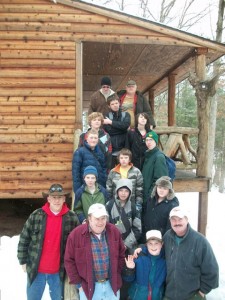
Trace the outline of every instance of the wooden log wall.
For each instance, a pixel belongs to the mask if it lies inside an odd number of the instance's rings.
[[[76,87],[75,83],[76,71],[76,46],[74,41],[63,41],[58,37],[57,42],[49,32],[49,38],[42,38],[41,26],[56,15],[59,11],[50,10],[50,1],[33,1],[2,0],[0,6],[0,53],[0,137],[0,198],[37,198],[42,197],[41,192],[47,190],[52,183],[59,182],[69,191],[71,191],[71,162],[73,151],[73,136],[76,119],[75,113],[76,105]],[[52,24],[48,23],[47,28],[43,33],[47,36]],[[54,34],[59,36],[59,32],[54,32]]]

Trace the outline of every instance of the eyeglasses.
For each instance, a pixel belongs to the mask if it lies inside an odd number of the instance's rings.
[[[103,84],[102,88],[110,88],[110,86],[104,85]]]
[[[52,193],[57,191],[58,192],[62,192],[63,190],[62,186],[58,185],[53,185],[55,186],[50,187],[49,192]]]

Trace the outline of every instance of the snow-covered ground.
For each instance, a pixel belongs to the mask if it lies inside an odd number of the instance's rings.
[[[26,300],[26,275],[22,270],[17,260],[16,253],[19,236],[15,236],[11,238],[5,236],[1,237],[0,250],[0,300]],[[220,285],[218,289],[212,291],[207,297],[208,300],[224,300],[225,298],[225,238],[224,230],[225,226],[225,194],[221,194],[216,191],[209,193],[208,221],[207,230],[207,237],[213,248],[220,267]],[[177,193],[177,196],[181,203],[189,213],[189,220],[191,225],[195,230],[197,227],[198,205],[198,193],[191,193],[181,194]],[[50,300],[47,287],[41,300]]]

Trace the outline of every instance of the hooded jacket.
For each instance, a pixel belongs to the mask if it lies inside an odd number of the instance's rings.
[[[192,229],[188,223],[187,227],[187,231],[184,237],[178,242],[175,232],[172,229],[167,231],[163,238],[164,242],[166,262],[167,264],[167,273],[165,297],[171,300],[185,300],[190,298],[199,290],[205,294],[207,294],[213,289],[218,287],[219,271],[217,262],[211,246],[205,237],[200,233]]]
[[[109,222],[114,224],[118,228],[122,235],[126,236],[123,242],[130,252],[137,246],[137,242],[141,235],[141,224],[140,213],[136,210],[136,206],[131,201],[132,188],[132,184],[131,180],[127,179],[120,179],[116,185],[116,192],[115,199],[110,201],[106,204],[106,208],[108,212],[109,216]],[[123,187],[127,188],[130,192],[130,194],[124,206],[123,206],[126,216],[129,221],[129,228],[123,223],[122,214],[122,208],[121,203],[118,196],[118,190]]]
[[[140,91],[136,91],[136,95],[134,105],[134,115],[137,115],[138,113],[142,113],[144,112],[148,114],[150,122],[150,124],[154,127],[156,126],[151,110],[150,106],[147,100]],[[126,90],[121,90],[117,92],[117,94],[120,100],[121,105],[122,104],[126,94]]]
[[[134,167],[132,163],[129,164],[130,167],[127,173],[127,179],[130,179],[132,182],[133,188],[132,186],[131,200],[133,203],[138,204],[139,210],[141,210],[143,201],[143,177],[141,172],[138,168]],[[107,191],[109,195],[109,198],[112,199],[115,197],[116,193],[116,189],[117,183],[121,178],[120,168],[120,164],[117,165],[117,166],[110,171],[107,179],[106,186]]]
[[[39,264],[45,235],[47,216],[46,212],[41,208],[39,208],[32,213],[29,217],[24,226],[20,236],[17,253],[18,260],[21,265],[26,264],[27,272],[30,285],[35,278],[38,272],[38,268]],[[60,244],[60,267],[59,272],[61,281],[63,281],[64,273],[64,254],[66,245],[66,241],[69,234],[79,223],[77,217],[74,212],[68,210],[63,214],[62,219],[61,241]],[[66,205],[64,203],[64,208]]]

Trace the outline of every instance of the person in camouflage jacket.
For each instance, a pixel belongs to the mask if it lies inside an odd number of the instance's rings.
[[[57,286],[60,286],[60,290],[54,292],[54,287],[49,287],[51,299],[57,300],[63,297],[58,293],[62,294],[62,290],[64,275],[64,262],[63,260],[67,238],[69,234],[79,223],[77,216],[73,211],[70,211],[65,202],[66,196],[69,196],[64,191],[61,185],[57,184],[53,184],[50,188],[48,194],[42,194],[48,200],[43,207],[36,210],[31,214],[26,222],[20,235],[17,254],[19,262],[27,273],[28,279],[27,295],[28,299],[41,299],[45,286],[46,282],[41,286],[36,284],[35,281],[39,274],[50,275],[54,275],[58,274],[58,279]],[[50,286],[48,279],[46,280]]]

